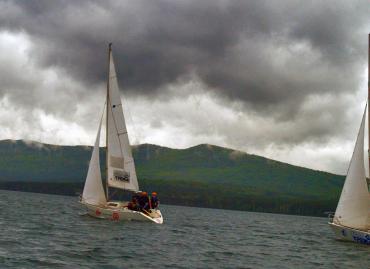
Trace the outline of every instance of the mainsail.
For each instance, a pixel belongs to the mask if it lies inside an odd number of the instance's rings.
[[[112,56],[112,52],[109,47],[109,75],[108,82],[107,105],[107,182],[108,186],[127,190],[137,191],[139,190],[135,167],[134,161],[131,150],[126,126],[123,111],[116,74],[115,68]]]
[[[353,228],[362,230],[366,230],[370,229],[370,197],[366,179],[364,163],[364,134],[366,113],[366,107],[365,109],[353,154],[345,181],[337,208],[333,219],[334,223]]]
[[[88,170],[88,172],[82,196],[83,201],[89,204],[95,205],[106,204],[106,199],[102,183],[101,173],[100,169],[99,150],[100,133],[101,131],[102,119],[101,119],[97,135],[92,154]]]

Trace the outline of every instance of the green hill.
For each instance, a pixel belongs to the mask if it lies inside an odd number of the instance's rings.
[[[185,149],[173,149],[147,144],[132,147],[141,189],[158,191],[161,195],[162,202],[176,204],[234,209],[297,214],[320,215],[325,211],[334,210],[345,177],[328,173],[295,166],[265,158],[230,149],[209,145],[200,145]],[[58,146],[31,142],[4,140],[0,142],[0,188],[35,191],[65,194],[73,194],[81,192],[86,175],[92,147],[80,146]],[[101,150],[102,169],[105,165],[105,151]]]

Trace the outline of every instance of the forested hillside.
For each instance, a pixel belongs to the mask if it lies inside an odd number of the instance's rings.
[[[325,211],[334,210],[345,177],[328,173],[295,166],[262,157],[212,145],[200,145],[185,149],[173,149],[147,144],[132,147],[141,189],[159,191],[163,203],[245,210],[314,215],[321,215]],[[0,188],[73,195],[81,192],[86,175],[92,147],[80,146],[58,146],[32,142],[4,140],[0,142]],[[105,163],[105,151],[101,148],[101,163],[103,176]]]

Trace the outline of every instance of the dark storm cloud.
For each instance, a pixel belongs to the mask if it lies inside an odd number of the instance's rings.
[[[369,6],[366,1],[340,1],[300,3],[293,1],[276,2],[266,1],[210,1],[203,1],[7,1],[3,2],[0,23],[2,29],[27,32],[38,45],[33,55],[44,66],[60,66],[76,78],[81,79],[88,85],[104,80],[106,67],[106,45],[109,40],[114,42],[114,51],[122,83],[128,90],[138,94],[157,94],[168,84],[188,79],[190,74],[194,74],[211,89],[232,100],[241,100],[257,108],[280,107],[296,104],[296,109],[309,94],[327,92],[337,93],[357,89],[360,70],[366,60],[366,36]],[[295,44],[307,46],[299,50],[290,47]],[[325,66],[318,74],[315,69]]]
[[[0,1],[0,137],[5,138],[26,138],[50,143],[89,144],[94,140],[98,120],[101,115],[107,69],[107,43],[113,42],[114,54],[121,87],[128,96],[133,114],[143,134],[137,142],[157,143],[173,147],[185,147],[200,143],[213,143],[317,168],[343,172],[351,152],[362,111],[360,105],[366,94],[364,72],[366,67],[370,6],[367,1],[264,1],[184,0],[112,1],[83,0],[35,1]]]
[[[367,1],[312,1],[305,3],[294,1],[216,1],[212,0],[192,1],[36,1],[0,1],[0,26],[2,30],[27,33],[35,44],[31,57],[43,68],[55,67],[64,69],[68,74],[84,84],[86,88],[97,89],[96,85],[106,80],[106,46],[109,41],[114,42],[114,53],[121,84],[128,93],[152,98],[164,96],[170,97],[180,93],[166,91],[167,86],[180,84],[196,78],[209,91],[219,96],[228,105],[229,101],[239,101],[249,108],[273,118],[277,121],[289,121],[299,114],[303,103],[312,96],[352,94],[359,89],[360,76],[365,65],[369,6]],[[331,132],[327,125],[317,127],[324,136]],[[7,77],[7,81],[17,81],[15,71]],[[336,107],[328,112],[335,116],[341,108]],[[305,134],[297,140],[305,139],[311,134]]]

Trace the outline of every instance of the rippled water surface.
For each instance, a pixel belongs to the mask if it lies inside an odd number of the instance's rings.
[[[162,205],[161,209],[166,221],[163,225],[134,222],[115,222],[95,219],[78,215],[83,211],[73,197],[5,191],[0,191],[0,202],[1,206],[0,219],[1,230],[0,241],[0,268],[216,268],[370,268],[370,247],[334,240],[325,218],[306,217],[270,214]]]

